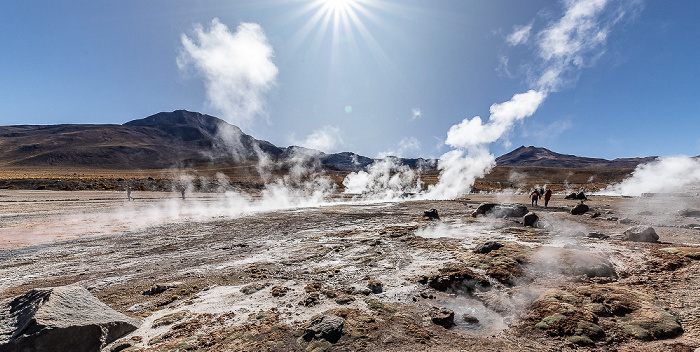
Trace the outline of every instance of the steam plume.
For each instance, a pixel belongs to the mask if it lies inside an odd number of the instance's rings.
[[[632,176],[618,184],[609,187],[600,193],[609,194],[631,196],[639,196],[643,193],[659,193],[682,192],[687,191],[692,187],[700,187],[700,161],[686,156],[678,156],[674,157],[667,157],[661,158],[656,161],[645,164],[639,165],[632,174]]]
[[[611,16],[602,18],[603,11],[609,0],[579,0],[566,2],[564,14],[561,18],[536,34],[538,55],[543,62],[540,72],[531,89],[524,93],[516,94],[508,101],[490,106],[490,118],[486,123],[478,116],[471,119],[466,119],[450,128],[445,143],[455,149],[441,156],[439,163],[440,175],[439,183],[429,189],[425,197],[443,199],[454,198],[468,192],[475,179],[487,173],[495,164],[495,158],[487,151],[488,145],[499,140],[519,121],[534,114],[550,93],[559,89],[569,76],[596,59],[603,51],[598,49],[605,43],[611,26],[625,14],[624,5],[612,11]],[[516,26],[514,32],[506,39],[513,45],[525,43],[529,37],[532,25],[521,27]]]
[[[177,64],[181,71],[190,67],[203,78],[205,84],[208,104],[220,111],[228,122],[239,125],[249,125],[256,116],[264,115],[264,94],[269,91],[275,82],[278,70],[272,61],[273,50],[260,26],[254,23],[241,23],[235,33],[231,33],[226,25],[214,18],[208,31],[199,24],[195,26],[193,39],[183,34],[181,38],[182,50],[177,60]]]

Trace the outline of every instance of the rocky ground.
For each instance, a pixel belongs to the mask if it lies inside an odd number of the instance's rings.
[[[631,198],[592,196],[585,203],[591,209],[578,216],[569,211],[580,202],[555,195],[549,207],[531,206],[526,195],[473,195],[454,201],[415,201],[335,205],[271,211],[271,205],[246,210],[236,201],[213,194],[188,194],[184,201],[176,193],[136,192],[131,203],[119,192],[65,192],[1,190],[0,199],[0,299],[12,298],[38,287],[80,285],[114,310],[140,320],[140,327],[105,348],[110,351],[556,351],[583,350],[616,351],[693,351],[700,346],[700,219],[690,209],[699,205],[697,196]],[[484,202],[524,204],[540,218],[534,227],[523,226],[523,217],[470,216]],[[624,230],[636,225],[652,226],[659,237],[659,243],[625,241]],[[429,209],[436,209],[441,220],[430,220],[422,214]]]

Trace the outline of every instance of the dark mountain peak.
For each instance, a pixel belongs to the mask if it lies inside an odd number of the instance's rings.
[[[581,168],[633,168],[640,164],[656,159],[656,157],[638,158],[621,158],[613,160],[598,158],[581,157],[574,155],[562,154],[554,152],[545,148],[530,146],[528,147],[522,146],[495,159],[498,166],[529,166],[552,167]]]
[[[183,126],[199,128],[215,134],[221,124],[229,124],[221,119],[210,115],[184,110],[176,110],[171,112],[162,112],[140,119],[133,120],[123,124],[126,126],[141,126],[168,127]],[[237,130],[239,128],[234,126]]]

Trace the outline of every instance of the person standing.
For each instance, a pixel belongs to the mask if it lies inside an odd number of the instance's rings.
[[[128,186],[126,192],[127,190],[127,195],[128,201],[130,201],[134,198],[131,197],[131,192],[132,190],[130,186]]]
[[[548,189],[545,193],[544,196],[545,203],[545,207],[548,207],[549,200],[551,199],[552,195],[552,191]]]
[[[538,201],[539,195],[539,193],[537,189],[536,189],[530,194],[531,202],[531,206],[536,206]]]

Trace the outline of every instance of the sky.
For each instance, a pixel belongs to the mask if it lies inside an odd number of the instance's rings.
[[[351,151],[367,156],[439,157],[456,146],[467,147],[475,139],[497,157],[522,145],[544,147],[559,153],[610,159],[626,157],[700,155],[700,10],[699,1],[585,0],[476,1],[454,0],[233,0],[7,1],[0,4],[0,125],[39,124],[119,124],[160,112],[184,109],[214,115],[242,128],[247,133],[280,146],[301,145],[329,152]],[[499,119],[513,104],[530,101],[529,110]],[[586,6],[584,15],[575,18],[577,5]]]

